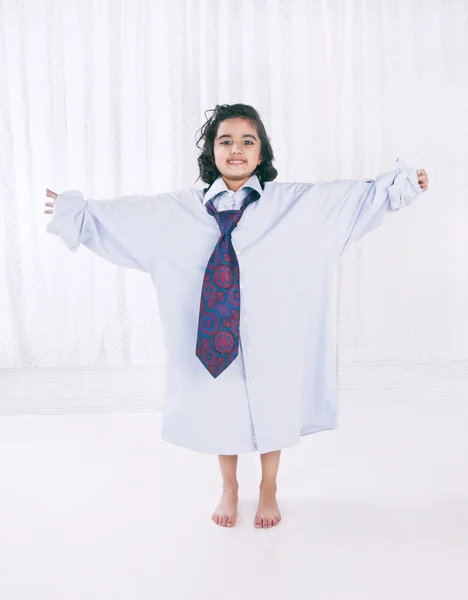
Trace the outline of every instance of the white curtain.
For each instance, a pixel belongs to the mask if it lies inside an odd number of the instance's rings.
[[[73,255],[58,237],[46,233],[45,190],[80,189],[86,198],[113,197],[138,192],[151,194],[204,184],[198,178],[196,137],[208,110],[219,104],[247,103],[258,109],[271,139],[279,181],[313,182],[325,179],[370,178],[394,168],[396,157],[429,174],[429,190],[346,251],[336,272],[337,362],[342,398],[451,400],[468,397],[468,210],[467,206],[468,116],[468,1],[464,0],[315,0],[199,1],[57,0],[0,0],[0,186],[2,217],[0,226],[0,412],[151,410],[160,405],[165,361],[155,291],[148,275],[110,265],[84,247]]]

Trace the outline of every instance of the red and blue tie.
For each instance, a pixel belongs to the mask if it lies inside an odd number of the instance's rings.
[[[205,205],[209,214],[215,217],[221,232],[221,235],[207,264],[203,281],[200,304],[196,354],[206,368],[214,378],[218,377],[234,360],[238,356],[240,312],[239,265],[232,243],[231,234],[241,218],[246,206],[259,199],[260,193],[252,188],[245,198],[240,210],[227,210],[218,212],[210,199]],[[204,194],[210,188],[204,188]]]

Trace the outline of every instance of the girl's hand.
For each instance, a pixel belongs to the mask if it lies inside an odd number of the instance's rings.
[[[52,209],[50,210],[44,210],[44,213],[49,214],[53,214],[54,202],[51,202],[46,202],[44,205],[47,207],[52,207]],[[53,201],[56,199],[58,194],[48,189],[46,189],[46,196],[47,196],[53,199]]]
[[[424,169],[421,169],[416,171],[416,172],[418,176],[418,183],[420,184],[421,190],[422,188],[425,192],[428,188],[428,183],[429,179]]]

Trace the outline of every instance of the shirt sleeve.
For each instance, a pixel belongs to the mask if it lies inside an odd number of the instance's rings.
[[[403,160],[396,158],[396,168],[392,171],[378,174],[375,180],[358,180],[344,179],[320,184],[326,200],[323,205],[325,212],[324,220],[326,224],[330,226],[333,246],[340,256],[348,246],[383,224],[386,213],[395,213],[403,207],[411,205],[416,197],[423,192],[418,182],[416,170],[406,166]]]
[[[124,196],[112,199],[94,199],[84,200],[82,193],[77,190],[69,190],[59,194],[55,199],[54,211],[46,229],[50,233],[58,235],[72,252],[76,252],[81,243],[93,252],[116,265],[151,273],[154,257],[157,250],[157,228],[161,209],[166,195],[146,196],[140,194]]]

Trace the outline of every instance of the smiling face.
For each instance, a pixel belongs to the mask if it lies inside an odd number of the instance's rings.
[[[235,117],[224,120],[220,123],[214,143],[214,156],[216,166],[229,189],[236,191],[246,182],[261,162],[261,143],[255,127],[250,121],[240,117]]]

